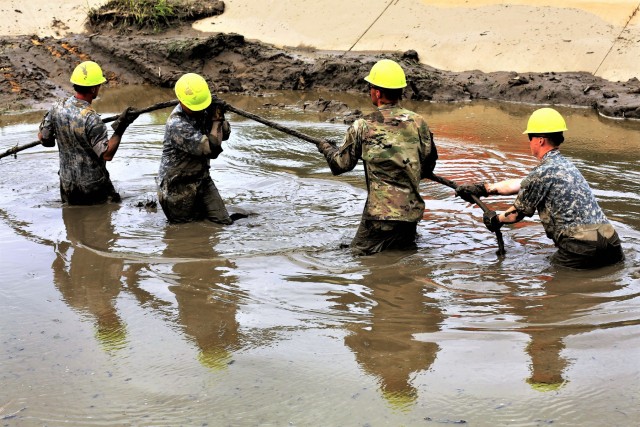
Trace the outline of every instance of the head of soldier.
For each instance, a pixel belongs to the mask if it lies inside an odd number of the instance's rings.
[[[70,80],[76,92],[76,97],[87,100],[89,102],[97,98],[101,85],[107,81],[103,74],[101,67],[96,63],[92,61],[85,61],[76,66],[72,74]]]
[[[205,79],[200,75],[193,73],[188,73],[184,75],[176,82],[174,90],[177,97],[184,111],[188,114],[196,113],[204,110],[212,103],[212,96],[208,85]]]
[[[564,140],[563,132],[567,130],[565,120],[559,112],[552,108],[545,107],[537,110],[532,113],[528,121],[527,128],[523,133],[528,135],[531,152],[536,158],[540,159],[548,152],[559,147]]]
[[[396,104],[402,98],[403,88],[407,86],[405,73],[401,66],[397,62],[387,59],[383,59],[374,64],[369,73],[364,79],[369,83],[369,88],[371,100],[374,105],[379,106],[386,104]]]

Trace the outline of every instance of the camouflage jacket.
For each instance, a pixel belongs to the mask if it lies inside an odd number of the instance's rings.
[[[380,106],[377,111],[361,119],[356,120],[349,128],[340,149],[329,145],[322,151],[333,173],[337,175],[354,169],[359,159],[363,159],[368,195],[363,214],[363,219],[417,222],[422,218],[425,206],[419,191],[419,182],[433,171],[438,157],[432,135],[426,122],[421,116],[397,105]]]
[[[67,99],[57,102],[46,114],[40,125],[40,131],[42,135],[43,145],[52,147],[57,140],[59,150],[60,166],[59,173],[61,186],[63,191],[80,191],[86,194],[90,194],[112,188],[105,162],[102,158],[102,154],[107,150],[108,144],[107,128],[97,113],[87,101],[80,100],[73,96]]]
[[[514,205],[518,212],[530,217],[537,211],[548,237],[558,244],[562,237],[575,237],[583,235],[590,230],[595,230],[599,228],[606,229],[608,234],[612,233],[612,228],[596,200],[587,182],[577,168],[561,154],[559,150],[555,149],[545,154],[540,163],[523,181]]]
[[[183,110],[179,103],[172,112],[166,123],[162,156],[158,176],[158,184],[163,188],[170,190],[172,181],[186,182],[185,181],[199,182],[209,174],[210,164],[210,159],[215,158],[222,150],[220,146],[212,146],[208,137],[211,124],[211,118],[207,119],[205,113],[189,116]],[[229,135],[228,122],[226,126],[222,139],[227,139]]]

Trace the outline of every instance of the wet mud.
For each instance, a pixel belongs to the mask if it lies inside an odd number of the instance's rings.
[[[340,92],[363,92],[367,89],[363,79],[374,62],[383,57],[396,59],[405,69],[408,77],[407,98],[418,101],[455,102],[483,99],[535,104],[548,104],[593,108],[606,117],[640,119],[640,80],[634,78],[624,82],[611,82],[584,72],[517,73],[508,71],[485,73],[479,71],[451,72],[437,69],[421,63],[417,53],[412,50],[404,52],[348,52],[320,51],[309,48],[281,48],[248,39],[239,34],[218,34],[207,36],[192,29],[186,17],[170,30],[162,32],[131,27],[126,32],[104,21],[91,26],[87,34],[74,34],[58,39],[50,37],[25,36],[0,39],[0,112],[47,108],[53,100],[69,91],[68,77],[77,63],[90,59],[102,64],[110,86],[141,84],[169,89],[184,72],[195,72],[205,75],[219,93],[239,93],[258,95],[270,90],[318,90]]]
[[[555,250],[536,217],[503,229],[507,256],[497,257],[495,236],[483,227],[481,210],[458,199],[449,187],[426,181],[420,188],[427,205],[416,250],[357,257],[339,246],[355,234],[366,198],[365,179],[361,169],[335,178],[313,145],[229,112],[232,134],[210,171],[230,212],[246,211],[252,214],[228,227],[210,223],[170,224],[153,201],[168,109],[142,115],[127,131],[116,158],[107,166],[123,202],[96,206],[62,206],[59,196],[57,148],[40,147],[0,160],[0,284],[4,303],[0,315],[3,350],[0,420],[10,426],[53,425],[96,426],[149,425],[379,425],[436,426],[632,425],[638,418],[638,357],[640,346],[640,183],[639,122],[602,119],[591,111],[560,108],[571,130],[563,152],[578,164],[623,239],[627,259],[623,264],[589,272],[554,269],[547,259]],[[530,106],[485,102],[447,104],[406,101],[407,107],[428,118],[441,156],[435,173],[461,183],[524,176],[536,164],[520,126],[530,114]],[[319,138],[337,138],[344,134],[347,125],[325,120],[344,104],[370,112],[367,97],[340,92],[327,104],[328,93],[287,91],[260,98],[227,93],[229,103]],[[172,90],[130,86],[105,90],[95,109],[106,114],[121,111],[124,105],[166,100]],[[0,129],[9,145],[35,137],[41,113],[11,115]],[[513,197],[491,197],[486,204],[500,211],[509,206]]]

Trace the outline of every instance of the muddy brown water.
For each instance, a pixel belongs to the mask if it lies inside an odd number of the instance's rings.
[[[164,125],[169,110],[144,115],[128,130],[115,160],[108,165],[114,183],[124,197],[122,204],[87,207],[61,207],[57,181],[58,153],[43,146],[0,160],[0,281],[1,303],[0,421],[10,426],[73,425],[83,426],[270,425],[382,426],[464,424],[476,426],[591,425],[637,425],[640,415],[640,123],[599,119],[591,110],[565,110],[569,130],[563,152],[578,164],[623,240],[627,259],[624,264],[588,272],[556,269],[547,260],[554,250],[537,218],[504,229],[507,257],[497,258],[495,237],[481,225],[481,211],[453,197],[451,189],[426,181],[422,187],[427,206],[416,251],[357,258],[338,246],[354,235],[366,195],[361,165],[345,176],[333,177],[314,146],[231,114],[233,133],[220,158],[213,162],[212,175],[230,211],[249,211],[250,217],[227,227],[205,223],[168,225],[161,211],[143,207],[156,197],[154,179],[159,163]],[[457,181],[521,177],[536,164],[521,133],[533,107],[506,103],[406,104],[428,118],[441,154],[436,173]],[[362,97],[336,94],[275,93],[263,98],[225,97],[232,104],[318,137],[340,138],[347,125],[327,121],[331,114],[305,113],[293,108],[263,108],[265,102],[293,104],[327,95],[367,111],[370,107]],[[95,107],[105,115],[115,114],[127,105],[142,107],[171,98],[169,91],[130,88],[106,91]],[[1,117],[1,150],[34,140],[41,113]],[[489,205],[504,210],[512,197],[487,198]]]

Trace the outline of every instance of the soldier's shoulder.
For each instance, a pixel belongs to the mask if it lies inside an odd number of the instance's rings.
[[[379,109],[368,114],[363,116],[361,119],[357,119],[356,121],[360,120],[360,121],[364,122],[377,123],[383,123],[385,119],[384,115]]]
[[[406,117],[409,120],[411,120],[422,123],[426,123],[426,120],[418,113],[411,110],[409,110],[405,108],[399,108],[398,112],[396,113],[400,116]]]

